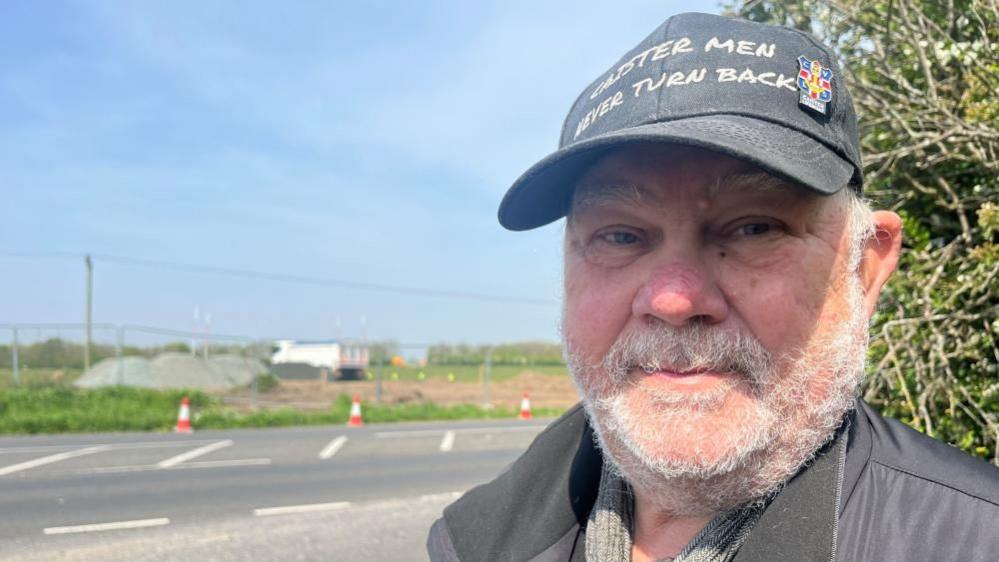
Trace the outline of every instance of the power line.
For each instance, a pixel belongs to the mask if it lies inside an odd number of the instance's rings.
[[[199,264],[195,264],[106,254],[89,254],[94,261],[129,266],[134,266],[197,273],[221,275],[233,277],[322,286],[391,293],[488,302],[498,302],[539,306],[558,306],[556,301],[544,299],[536,299],[463,291],[434,289],[355,281],[268,272]],[[31,259],[84,259],[84,254],[65,252],[1,252],[0,256]]]
[[[0,252],[0,257],[6,257],[32,259],[57,259],[55,260],[78,259],[85,258],[85,254],[70,252]]]

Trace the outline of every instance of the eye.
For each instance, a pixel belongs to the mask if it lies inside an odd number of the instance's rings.
[[[746,217],[731,222],[728,227],[723,230],[729,238],[758,238],[763,237],[768,238],[785,230],[785,226],[779,220],[768,217]]]
[[[652,242],[651,235],[642,229],[621,225],[613,225],[596,231],[589,239],[585,246],[584,254],[587,260],[594,264],[609,267],[622,267],[647,252]]]
[[[751,236],[764,234],[770,231],[773,225],[766,223],[751,223],[739,226],[736,230],[736,233],[740,235]]]
[[[632,245],[640,242],[639,236],[633,232],[625,231],[613,231],[611,232],[598,234],[598,238],[607,243],[617,245]]]

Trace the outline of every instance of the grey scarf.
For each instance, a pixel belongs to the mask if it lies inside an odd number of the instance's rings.
[[[605,463],[601,476],[597,500],[590,514],[586,532],[585,545],[586,560],[590,562],[627,562],[631,560],[632,542],[634,531],[633,519],[634,499],[631,487],[621,478],[613,473]],[[752,504],[718,514],[708,525],[697,534],[675,558],[666,560],[677,562],[728,562],[732,560],[765,508],[758,504]]]

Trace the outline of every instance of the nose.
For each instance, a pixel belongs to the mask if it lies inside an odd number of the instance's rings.
[[[705,273],[693,264],[689,263],[673,262],[656,268],[638,292],[633,303],[633,315],[646,320],[654,318],[679,328],[693,322],[713,324],[723,321],[728,313],[728,305],[721,291]]]

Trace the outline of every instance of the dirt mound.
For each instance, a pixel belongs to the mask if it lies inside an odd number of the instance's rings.
[[[109,358],[97,363],[74,383],[79,388],[92,388],[119,385],[146,388],[187,388],[209,390],[224,390],[247,385],[257,376],[267,373],[266,367],[258,360],[231,355],[221,355],[207,359],[182,353],[162,353],[151,360],[144,357]]]

